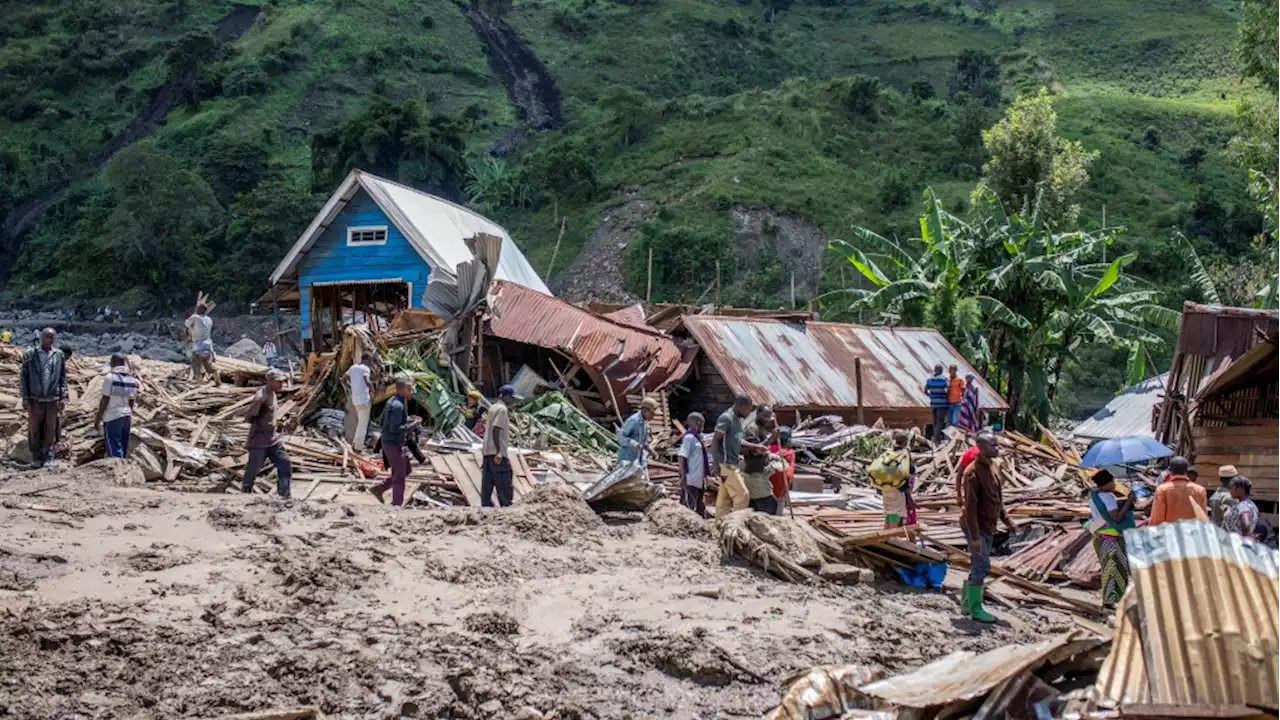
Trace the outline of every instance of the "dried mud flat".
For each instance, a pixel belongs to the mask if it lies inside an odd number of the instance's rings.
[[[954,599],[941,593],[907,591],[892,583],[855,587],[789,585],[723,559],[710,537],[654,516],[602,520],[571,494],[549,486],[525,505],[503,510],[412,510],[175,493],[116,486],[120,473],[93,467],[60,472],[0,470],[0,718],[148,718],[201,717],[311,705],[327,718],[756,718],[776,704],[786,678],[815,664],[858,661],[904,671],[955,649],[984,650],[1012,641],[1031,640],[1066,626],[1064,617],[1004,612],[1005,624],[987,629],[959,619]]]

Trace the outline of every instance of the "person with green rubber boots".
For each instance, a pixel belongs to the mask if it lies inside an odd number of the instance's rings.
[[[1011,533],[1017,529],[1003,504],[1001,475],[995,461],[999,453],[996,438],[992,433],[984,432],[977,437],[978,456],[964,472],[962,483],[965,497],[962,518],[967,535],[970,558],[970,571],[968,580],[963,587],[963,606],[965,616],[982,623],[993,623],[997,619],[983,608],[985,578],[990,573],[993,541],[998,521],[1003,521]]]

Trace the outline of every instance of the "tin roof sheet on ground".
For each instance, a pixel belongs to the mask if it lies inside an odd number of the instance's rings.
[[[1155,437],[1152,422],[1153,409],[1160,403],[1169,375],[1165,373],[1126,388],[1102,408],[1072,430],[1074,437],[1093,440],[1133,436]]]
[[[497,280],[490,287],[487,332],[495,337],[544,348],[559,350],[579,362],[598,385],[606,374],[620,403],[629,384],[643,372],[641,383],[645,391],[655,391],[683,378],[691,364],[697,348],[683,348],[671,338],[659,332],[640,329],[598,316],[571,304],[512,282]]]
[[[880,698],[899,707],[916,708],[938,707],[983,696],[1006,679],[1038,665],[1057,650],[1065,647],[1075,639],[1074,633],[1067,633],[1034,644],[1005,646],[977,655],[967,651],[954,652],[907,674],[878,681],[859,688],[865,694]]]
[[[885,328],[826,322],[788,322],[780,319],[689,315],[682,322],[735,392],[745,392],[757,401],[785,408],[848,408],[858,406],[854,358],[861,358],[863,406],[870,409],[928,408],[928,399],[922,387],[936,365],[957,365],[960,376],[976,372],[936,330],[917,328]],[[1005,411],[1009,405],[978,375],[979,404],[984,410]]]
[[[1188,520],[1125,531],[1125,539],[1131,570],[1132,595],[1138,611],[1133,627],[1142,651],[1122,642],[1125,633],[1119,633],[1112,655],[1104,665],[1097,685],[1117,701],[1134,698],[1154,704],[1212,707],[1247,705],[1276,711],[1279,676],[1280,573],[1275,550],[1207,523]],[[1130,664],[1144,658],[1145,687]]]

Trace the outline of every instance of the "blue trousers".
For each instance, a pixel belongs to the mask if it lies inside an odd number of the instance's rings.
[[[948,408],[947,426],[958,426],[960,423],[962,408],[962,403],[951,403]]]
[[[993,544],[993,536],[988,534],[980,533],[978,547],[974,547],[971,542],[970,547],[970,564],[969,585],[982,585],[991,568],[991,556]]]
[[[107,457],[125,458],[128,454],[131,425],[131,416],[124,416],[103,424],[103,428],[106,445]]]

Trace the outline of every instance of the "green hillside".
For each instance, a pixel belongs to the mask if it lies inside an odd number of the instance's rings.
[[[726,302],[761,305],[787,303],[794,281],[799,301],[856,282],[845,263],[822,249],[858,225],[906,238],[916,236],[921,193],[930,186],[961,215],[986,161],[981,135],[1016,96],[1050,88],[1063,135],[1100,154],[1079,194],[1080,227],[1126,226],[1116,251],[1140,251],[1129,271],[1167,288],[1165,304],[1181,302],[1183,258],[1168,238],[1180,227],[1212,262],[1226,268],[1246,255],[1265,224],[1229,143],[1238,132],[1237,104],[1267,95],[1237,67],[1238,3],[1134,0],[821,0],[491,0],[471,6],[440,0],[275,0],[259,5],[207,0],[0,2],[6,22],[0,29],[0,215],[5,217],[0,246],[9,297],[52,300],[114,298],[118,303],[166,306],[200,288],[217,287],[234,302],[248,303],[264,289],[266,275],[346,168],[357,165],[472,204],[503,222],[554,287],[589,290],[611,297],[645,294],[647,253],[654,249],[654,301],[703,297],[720,260]]]

